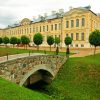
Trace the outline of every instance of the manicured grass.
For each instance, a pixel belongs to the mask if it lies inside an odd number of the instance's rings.
[[[72,100],[100,100],[100,54],[96,54],[94,58],[94,56],[90,56],[77,58],[70,58],[63,66],[59,72],[56,77],[50,85],[44,87],[41,93],[35,92],[22,87],[20,87],[14,84],[12,84],[0,78],[0,100],[36,100]],[[13,54],[15,53],[17,49],[7,48],[6,50],[10,50],[9,52],[13,53]],[[23,50],[21,49],[17,51],[20,53],[25,53],[30,51],[28,50]],[[4,51],[5,49],[4,48],[0,48],[0,50]],[[48,54],[52,54],[52,52],[48,52]],[[46,94],[45,96],[42,92],[44,92]],[[40,53],[44,51],[39,51]],[[34,50],[33,52],[35,52]],[[63,52],[62,54],[64,54]]]
[[[24,49],[10,48],[0,48],[0,56],[6,56],[8,53],[9,55],[16,54],[27,53],[31,52],[29,53],[43,53],[44,55],[45,51],[41,50],[37,51],[38,50],[28,50]],[[46,51],[46,54],[55,55],[55,52],[53,51],[49,52],[51,51]],[[65,56],[67,54],[64,52],[59,52],[59,55],[61,55]],[[72,54],[72,53],[71,52],[71,54]]]
[[[51,100],[50,97],[45,94],[40,93],[38,92],[32,91],[23,87],[19,87],[19,86],[15,84],[4,80],[5,79],[0,78],[0,100]]]
[[[95,58],[94,60],[94,56],[90,56],[81,58],[71,58],[67,61],[59,72],[55,80],[53,80],[52,84],[48,85],[49,86],[44,87],[44,91],[42,91],[46,93],[51,96],[53,96],[51,97],[55,100],[100,100],[100,54],[96,54]]]

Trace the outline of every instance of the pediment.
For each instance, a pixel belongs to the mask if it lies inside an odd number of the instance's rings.
[[[25,18],[21,21],[21,25],[25,25],[30,24],[31,21],[27,18]]]
[[[88,12],[88,10],[82,9],[73,9],[71,10],[67,12],[66,12],[64,16],[70,16],[76,14],[82,14]]]

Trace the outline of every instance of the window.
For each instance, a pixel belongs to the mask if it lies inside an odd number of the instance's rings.
[[[85,26],[85,18],[82,18],[82,26]]]
[[[69,21],[66,21],[66,28],[70,27],[69,26]]]
[[[57,36],[58,35],[55,35],[55,39]]]
[[[71,20],[71,28],[74,27],[74,20]]]
[[[59,31],[61,28],[61,24],[59,22]]]
[[[67,32],[66,37],[68,37],[68,33]]]
[[[79,27],[79,19],[76,19],[76,27]]]
[[[25,30],[25,35],[26,33],[26,28]]]
[[[55,24],[55,30],[57,30],[57,24]]]
[[[30,34],[31,32],[31,27],[30,29]]]
[[[60,39],[60,34],[59,37]]]
[[[33,26],[33,32],[35,32],[35,28]]]
[[[79,33],[76,33],[76,40],[79,40]]]
[[[82,45],[81,43],[81,47],[84,47],[83,43]]]
[[[38,27],[36,27],[36,32],[38,32]]]
[[[71,37],[73,41],[73,33],[71,33]]]
[[[81,33],[81,40],[84,40],[84,33]]]
[[[28,27],[27,29],[27,34],[28,32]]]
[[[51,25],[51,31],[53,31],[53,25]]]
[[[20,30],[20,35],[21,33],[21,28]],[[16,32],[15,31],[15,33],[16,33]]]
[[[22,30],[22,35],[23,33],[23,28]],[[16,32],[17,34],[17,31]]]
[[[78,47],[78,44],[76,44],[75,47]]]
[[[40,33],[41,31],[41,25],[40,27]]]
[[[71,44],[70,47],[73,47],[73,44]]]
[[[45,32],[45,26],[43,26],[43,32]]]

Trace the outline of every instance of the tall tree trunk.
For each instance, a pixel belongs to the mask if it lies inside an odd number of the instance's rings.
[[[37,51],[39,51],[39,45],[37,45]]]
[[[19,46],[19,45],[18,43],[17,46],[17,50]]]
[[[56,55],[58,55],[59,51],[59,49],[58,44],[56,50]]]
[[[6,49],[7,48],[7,44],[5,44]]]
[[[69,44],[67,47],[67,54],[69,54]]]
[[[13,43],[13,47],[14,49],[14,45]]]
[[[24,50],[25,48],[25,44],[23,44],[24,46]]]
[[[27,43],[26,45],[26,50],[27,48]]]
[[[96,52],[96,47],[95,45],[94,52],[94,56]]]
[[[70,58],[69,57],[69,45],[67,45],[66,52],[66,57]]]
[[[50,46],[50,52],[51,50],[51,44]]]

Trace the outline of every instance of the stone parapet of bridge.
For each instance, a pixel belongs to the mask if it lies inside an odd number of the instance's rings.
[[[38,77],[39,79],[40,78],[40,74],[39,76],[40,71],[38,70],[44,70],[48,72],[51,76],[50,75],[49,79],[51,78],[52,81],[55,77],[57,73],[61,67],[65,62],[68,59],[64,56],[48,55],[34,55],[32,56],[22,57],[10,60],[3,62],[0,63],[0,77],[2,77],[8,80],[18,84],[21,86],[22,86],[27,83],[27,80],[30,76],[35,75],[36,75],[36,72],[39,71],[38,73]],[[49,77],[48,76],[46,73],[44,76],[42,75],[45,79]],[[37,79],[37,78],[34,78],[35,77],[31,78],[31,80],[34,79],[33,80]],[[41,73],[44,74],[44,72]]]

